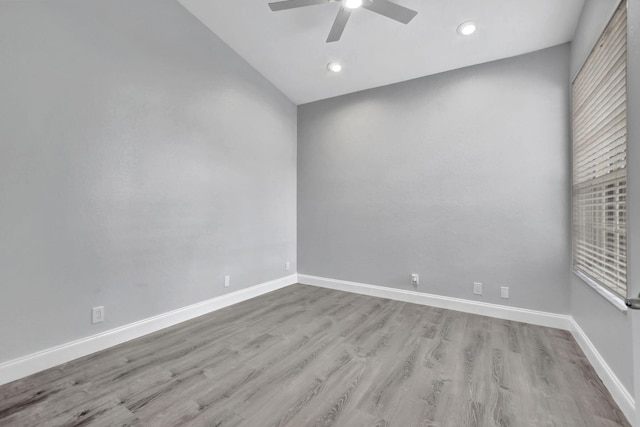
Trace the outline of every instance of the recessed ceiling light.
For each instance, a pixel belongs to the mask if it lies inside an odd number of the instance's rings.
[[[345,0],[345,6],[350,9],[354,9],[358,8],[363,5],[363,0]]]
[[[342,70],[342,66],[340,63],[333,61],[335,62],[329,62],[327,66],[328,69],[333,72],[336,73],[340,72]]]
[[[476,30],[476,24],[472,21],[467,21],[460,24],[457,29],[458,34],[466,36],[469,35],[473,34]]]

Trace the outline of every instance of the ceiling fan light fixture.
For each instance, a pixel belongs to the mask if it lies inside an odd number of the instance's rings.
[[[334,61],[327,63],[327,67],[329,71],[336,73],[340,72],[342,69],[342,65],[339,63]]]
[[[473,34],[476,30],[476,24],[472,21],[467,21],[460,24],[457,29],[458,34],[465,36],[467,36]]]
[[[275,12],[292,9],[323,4],[340,3],[340,7],[327,38],[325,43],[331,43],[339,41],[351,14],[356,8],[361,8],[393,20],[403,24],[408,24],[418,13],[418,12],[398,4],[391,0],[280,0],[268,3],[270,9]]]
[[[363,0],[345,0],[345,4],[344,2],[345,7],[349,8],[350,9],[355,9],[361,7],[363,3]]]

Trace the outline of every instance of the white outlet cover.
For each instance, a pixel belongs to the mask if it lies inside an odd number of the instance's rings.
[[[227,274],[224,278],[224,287],[229,287],[230,285],[230,276],[228,275]]]
[[[501,287],[501,298],[508,299],[509,297],[509,287]]]
[[[474,294],[478,295],[482,295],[482,287],[483,287],[482,283],[478,282],[474,282],[474,286],[473,290]]]
[[[411,276],[412,284],[414,285],[418,285],[419,283],[419,274],[412,274]]]
[[[288,260],[285,264],[285,269],[286,271],[290,271],[290,263]]]
[[[92,324],[102,323],[104,320],[105,315],[104,306],[100,306],[96,307],[92,307]]]

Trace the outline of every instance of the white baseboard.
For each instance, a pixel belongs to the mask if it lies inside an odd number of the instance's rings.
[[[633,420],[635,416],[635,400],[619,380],[584,332],[571,316],[485,303],[412,291],[313,276],[295,274],[247,288],[113,329],[105,332],[74,341],[0,364],[0,385],[7,383],[38,372],[177,324],[290,285],[299,283],[366,295],[448,309],[566,330],[570,331],[622,411],[629,420]]]
[[[571,316],[519,308],[442,296],[420,292],[360,283],[299,274],[298,279],[300,283],[360,294],[441,308],[521,322],[566,330],[571,330]]]
[[[448,309],[537,325],[556,328],[570,331],[601,379],[628,420],[633,420],[635,416],[635,402],[632,396],[619,380],[584,332],[571,316],[485,303],[418,292],[321,277],[299,274],[298,279],[300,283],[332,289],[435,307]]]
[[[129,324],[98,334],[77,340],[9,361],[0,364],[0,385],[16,380],[35,373],[128,341],[229,306],[296,283],[298,275],[294,274],[240,290]]]
[[[635,399],[620,381],[585,333],[576,321],[572,317],[570,331],[595,370],[628,420],[633,423],[634,418],[636,415],[636,408]]]

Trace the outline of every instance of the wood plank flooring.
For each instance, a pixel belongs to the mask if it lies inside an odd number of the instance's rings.
[[[434,308],[301,285],[294,285],[60,366],[0,387],[0,426],[277,426],[455,426],[589,426],[600,427],[629,425],[569,332]]]

